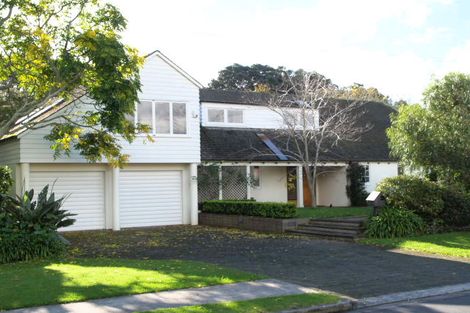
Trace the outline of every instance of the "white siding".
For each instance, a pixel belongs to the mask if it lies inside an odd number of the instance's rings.
[[[287,171],[286,167],[266,167],[260,166],[260,186],[255,188],[251,186],[251,196],[258,201],[279,202],[288,202],[287,185]]]
[[[122,141],[123,153],[130,154],[130,163],[200,163],[199,106],[199,88],[155,54],[147,59],[141,73],[142,91],[139,95],[140,99],[146,99],[150,100],[184,102],[187,106],[187,135],[181,136],[157,135],[154,143],[144,141],[142,136],[138,138],[131,144]],[[43,138],[50,130],[45,128],[27,132],[21,136],[21,162],[36,163],[48,163],[52,162],[69,163],[86,163],[85,159],[76,152],[72,152],[70,157],[63,157],[59,160],[54,160],[53,152],[50,148],[50,143]]]
[[[16,139],[8,139],[0,143],[0,165],[10,165],[18,163],[20,160],[20,141]]]
[[[370,181],[365,184],[366,189],[369,193],[376,189],[377,186],[384,178],[398,176],[398,162],[385,163],[387,162],[372,162],[370,163],[360,163],[363,165],[369,165],[369,173]]]
[[[63,208],[77,215],[73,217],[77,220],[74,225],[61,229],[67,231],[80,230],[105,229],[105,171],[52,171],[48,172],[36,171],[32,171],[30,178],[30,187],[36,191],[36,196],[48,183],[57,197],[66,197]]]
[[[121,227],[138,227],[183,224],[182,171],[122,171],[120,174],[120,215]]]
[[[243,128],[256,128],[275,129],[280,127],[283,125],[281,116],[269,108],[261,106],[245,105],[228,104],[206,103],[201,103],[201,120],[203,126],[232,127]],[[207,113],[207,108],[226,108],[239,109],[243,110],[243,123],[241,124],[232,123],[228,124],[208,122]]]
[[[346,189],[347,178],[346,175],[346,167],[342,167],[334,171],[324,173],[319,175],[317,179],[317,204],[320,206],[329,206],[331,205],[335,207],[345,206],[349,206],[350,202],[347,196]]]

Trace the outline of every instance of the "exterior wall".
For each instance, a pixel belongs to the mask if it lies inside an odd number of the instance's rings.
[[[340,167],[337,171],[331,172],[327,172],[318,176],[317,181],[317,205],[322,206],[329,206],[331,205],[335,207],[344,206],[349,206],[350,202],[347,196],[346,191],[346,185],[347,181],[346,172],[346,167]]]
[[[157,135],[154,143],[148,142],[142,137],[137,138],[132,144],[122,141],[123,153],[130,154],[130,162],[135,163],[200,163],[199,104],[199,88],[164,61],[156,54],[147,59],[141,73],[142,91],[139,96],[141,100],[173,101],[186,103],[187,123],[187,135]],[[55,160],[49,142],[44,139],[45,135],[49,133],[49,129],[45,128],[27,132],[20,136],[21,154],[20,162],[33,163],[86,163],[85,159],[76,152],[72,152],[70,156]]]
[[[384,162],[371,162],[369,163],[360,163],[363,165],[369,165],[369,175],[370,179],[368,183],[365,184],[366,189],[369,193],[376,189],[377,186],[384,178],[398,176],[398,162],[392,162],[388,163]]]
[[[15,181],[15,185],[12,188],[11,193],[20,192],[21,190],[21,179],[17,179],[17,169],[20,158],[20,141],[16,139],[11,139],[4,142],[0,143],[0,166],[8,166],[12,172],[12,176]]]
[[[267,167],[260,166],[260,186],[255,188],[256,187],[251,187],[251,197],[258,201],[279,202],[288,202],[287,185],[287,171],[286,167],[281,166],[277,167]]]
[[[251,128],[274,129],[282,128],[284,124],[282,116],[266,106],[248,105],[217,103],[213,103],[201,102],[201,122],[202,126],[224,127],[237,128]],[[243,123],[216,123],[208,121],[208,108],[229,109],[243,110]],[[292,109],[293,112],[296,109]]]

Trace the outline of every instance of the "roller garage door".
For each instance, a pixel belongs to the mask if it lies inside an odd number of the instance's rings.
[[[47,183],[51,186],[54,184],[53,190],[56,196],[68,196],[64,204],[64,208],[77,215],[74,217],[76,220],[75,224],[63,229],[64,231],[101,229],[105,229],[105,202],[104,175],[104,171],[62,171],[58,172],[52,171],[48,172],[36,171],[32,171],[30,178],[30,186],[38,193]]]
[[[175,171],[153,170],[155,171],[122,171],[120,174],[120,223],[123,228],[182,224],[182,171],[173,170]]]

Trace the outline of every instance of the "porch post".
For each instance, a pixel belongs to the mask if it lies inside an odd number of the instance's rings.
[[[190,178],[191,176],[190,187],[191,200],[190,209],[190,215],[191,225],[198,225],[198,181],[197,164],[195,163],[191,163],[190,166]]]
[[[219,190],[219,200],[223,200],[223,196],[222,179],[222,167],[223,166],[219,165],[218,170],[218,178],[219,186],[218,184]]]
[[[113,167],[112,172],[112,206],[113,226],[113,230],[117,231],[120,230],[120,216],[119,189],[120,171],[119,167]]]
[[[247,186],[247,199],[249,200],[251,197],[251,170],[250,165],[247,165],[246,168]]]
[[[301,166],[297,166],[296,169],[296,181],[297,201],[297,207],[300,208],[304,207],[304,203],[303,184],[303,167]]]

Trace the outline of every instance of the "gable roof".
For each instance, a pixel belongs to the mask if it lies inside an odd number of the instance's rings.
[[[289,153],[291,142],[287,136],[279,133],[272,129],[248,129],[213,127],[201,127],[201,159],[206,162],[229,161],[239,162],[244,161],[269,161],[284,162],[281,158],[268,147],[260,138],[258,134],[262,133],[270,139],[279,150],[288,157],[288,161],[292,162],[296,160]],[[364,113],[358,121],[359,126],[369,124],[373,127],[361,135],[358,141],[340,143],[329,151],[321,153],[320,160],[326,162],[331,161],[335,162],[364,161],[383,161],[387,162],[396,160],[390,156],[390,152],[386,130],[390,125],[390,114],[396,110],[381,103],[369,102],[364,104]]]
[[[266,106],[269,102],[271,97],[269,93],[250,92],[246,91],[232,90],[225,90],[205,88],[200,90],[200,102],[226,103],[234,104],[259,105]]]
[[[168,57],[158,50],[154,50],[154,51],[146,55],[145,58],[149,58],[153,56],[157,56],[183,76],[198,88],[200,89],[205,87],[200,82],[190,75],[170,59]]]

